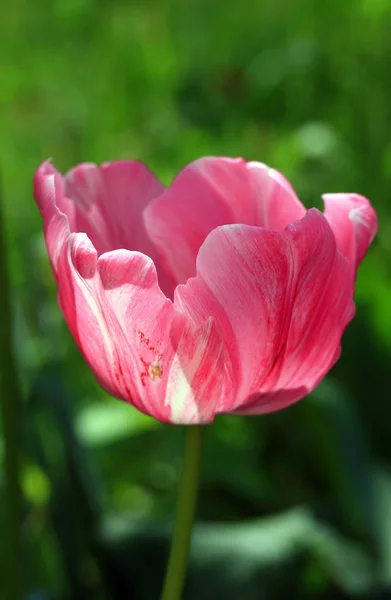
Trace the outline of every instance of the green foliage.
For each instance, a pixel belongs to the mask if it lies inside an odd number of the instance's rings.
[[[311,397],[284,412],[260,418],[219,417],[206,435],[197,527],[186,593],[188,600],[215,598],[374,598],[391,586],[391,416],[389,393],[391,374],[390,264],[391,108],[391,4],[386,0],[268,1],[152,0],[96,0],[4,0],[0,25],[0,148],[14,316],[13,333],[21,384],[24,392],[22,486],[24,497],[23,535],[26,554],[29,598],[122,598],[157,599],[165,563],[168,535],[164,525],[171,519],[184,443],[180,430],[163,426],[106,396],[94,382],[65,327],[56,304],[54,286],[43,243],[40,219],[31,195],[32,175],[38,163],[50,156],[64,172],[78,161],[98,161],[124,157],[142,159],[167,183],[186,162],[206,154],[225,154],[263,161],[284,172],[308,206],[320,206],[322,192],[355,191],[369,196],[378,211],[381,226],[378,237],[357,278],[357,316],[344,336],[342,357],[333,373]],[[6,538],[8,513],[3,496],[4,476],[0,469],[0,598],[5,597],[7,553],[12,544]]]

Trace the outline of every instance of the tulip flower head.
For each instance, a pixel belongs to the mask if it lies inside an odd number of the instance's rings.
[[[101,165],[81,164],[62,177],[48,161],[40,166],[35,174],[34,195],[43,218],[46,245],[58,288],[58,303],[77,345],[101,386],[108,392],[161,421],[179,424],[209,424],[217,413],[261,414],[279,410],[297,401],[313,390],[339,358],[342,334],[355,313],[353,297],[357,269],[377,231],[376,213],[364,196],[345,193],[324,195],[325,211],[305,210],[288,181],[278,172],[260,163],[228,158],[206,157],[189,164],[166,189],[140,161],[119,161]]]

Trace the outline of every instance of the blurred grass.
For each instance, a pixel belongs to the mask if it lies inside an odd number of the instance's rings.
[[[344,354],[329,380],[314,396],[282,413],[257,419],[218,418],[207,437],[199,515],[202,520],[227,522],[272,515],[302,504],[344,536],[364,545],[382,585],[391,584],[390,547],[384,527],[389,528],[389,470],[391,461],[389,392],[391,349],[390,216],[391,158],[391,4],[386,0],[273,1],[211,2],[207,0],[141,0],[130,2],[93,0],[4,0],[0,25],[0,159],[4,173],[4,191],[15,320],[14,335],[21,382],[29,402],[25,412],[24,481],[25,505],[25,541],[30,550],[30,587],[64,598],[106,589],[113,595],[113,584],[104,569],[115,559],[83,530],[83,511],[90,501],[77,486],[86,476],[74,469],[74,443],[97,476],[85,494],[101,498],[95,509],[100,515],[129,513],[157,524],[171,515],[179,470],[182,442],[179,430],[166,428],[107,398],[92,379],[63,324],[55,299],[55,291],[44,248],[40,219],[31,195],[32,174],[39,163],[50,156],[61,171],[80,161],[98,161],[124,157],[144,160],[166,183],[187,162],[205,154],[228,154],[266,162],[286,174],[307,206],[321,206],[321,192],[356,191],[369,197],[378,211],[381,225],[378,238],[361,268],[357,284],[358,315],[344,337]],[[291,563],[298,597],[348,597],[358,591],[340,582],[334,572],[313,558]],[[288,582],[259,593],[249,597],[284,597],[290,588]],[[62,398],[71,414],[56,413],[54,399]],[[7,518],[0,493],[0,526]],[[372,485],[380,471],[383,485]],[[0,582],[4,581],[3,563],[0,559]],[[7,553],[7,541],[1,545],[0,553]],[[155,597],[148,591],[139,598]],[[69,436],[69,422],[75,431]]]

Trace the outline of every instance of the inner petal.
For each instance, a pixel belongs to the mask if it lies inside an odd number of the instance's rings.
[[[120,248],[140,251],[148,255],[153,247],[145,231],[142,214],[144,209],[150,201],[164,191],[164,186],[156,178],[142,163],[134,161],[116,161],[99,166],[92,164],[82,164],[69,171],[64,179],[65,185],[65,195],[75,203],[74,222],[70,226],[80,232],[80,225],[87,229],[87,233],[99,253]]]
[[[99,255],[117,249],[124,249],[142,252],[154,260],[158,273],[160,286],[167,295],[172,296],[173,288],[172,278],[168,276],[161,264],[154,245],[150,239],[144,226],[143,211],[150,201],[164,191],[164,186],[142,163],[135,161],[119,161],[106,163],[100,166],[88,163],[79,165],[67,173],[64,179],[65,185],[65,195],[61,201],[60,210],[67,214],[72,232],[82,232],[88,235]]]
[[[296,196],[292,188],[282,175],[260,163],[247,163],[242,158],[205,157],[190,164],[176,177],[169,188],[149,203],[144,212],[145,225],[151,239],[157,247],[166,267],[171,273],[177,283],[184,283],[196,273],[196,258],[199,250],[209,233],[220,225],[233,224],[257,225],[262,227],[283,230],[287,224],[304,216],[305,209]]]

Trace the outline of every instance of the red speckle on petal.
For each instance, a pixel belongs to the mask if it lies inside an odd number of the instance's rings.
[[[114,371],[114,375],[119,388],[121,388],[123,377],[123,372],[122,368],[120,364],[119,364],[115,367]]]
[[[144,386],[146,385],[145,380],[146,377],[149,377],[150,373],[149,374],[150,363],[147,363],[141,356],[140,359],[144,367],[143,371],[140,373],[141,381],[142,385]]]
[[[150,338],[147,337],[144,332],[138,329],[137,334],[140,340],[140,343],[145,345],[148,350],[153,356],[150,362],[147,362],[144,358],[140,357],[141,362],[143,366],[143,369],[140,373],[141,382],[144,387],[146,384],[146,378],[149,378],[155,381],[162,378],[163,370],[160,361],[162,357],[157,350],[158,346],[152,345]]]
[[[125,391],[126,397],[127,400],[131,400],[132,396],[131,391],[127,384],[126,383],[122,367],[120,363],[118,363],[114,372],[114,374],[116,381],[117,382],[119,391],[121,390],[121,389]]]
[[[140,339],[140,342],[146,345],[152,352],[156,352],[156,348],[153,346],[151,344],[150,338],[147,337],[144,333],[139,330],[137,333]]]
[[[141,362],[144,367],[140,374],[142,385],[145,386],[146,384],[146,378],[149,378],[154,381],[162,379],[163,374],[163,368],[161,363],[162,355],[157,355],[152,363],[151,362],[147,362],[144,358],[140,357]]]

